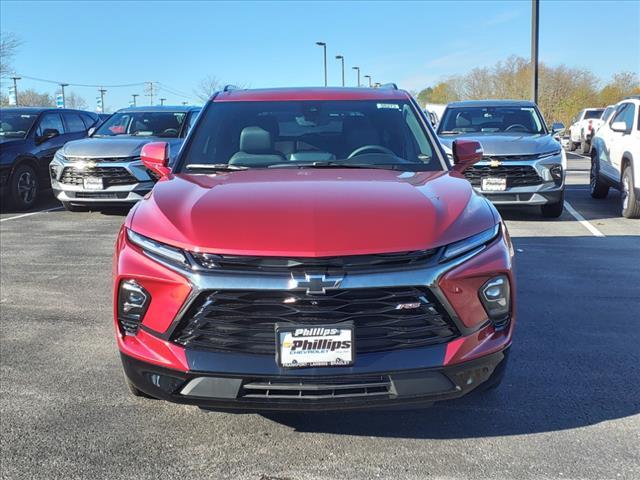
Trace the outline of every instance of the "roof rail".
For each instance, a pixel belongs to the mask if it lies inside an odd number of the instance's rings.
[[[396,83],[384,83],[386,84],[382,84],[377,88],[380,88],[398,90],[398,87]]]
[[[224,86],[223,91],[226,92],[234,90],[237,90],[237,88],[236,86],[231,84],[228,84]]]

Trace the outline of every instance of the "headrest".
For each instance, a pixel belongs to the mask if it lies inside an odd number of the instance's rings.
[[[267,131],[259,127],[251,126],[252,127],[247,127],[242,130],[240,136],[240,151],[247,153],[271,153],[273,149],[271,134]]]

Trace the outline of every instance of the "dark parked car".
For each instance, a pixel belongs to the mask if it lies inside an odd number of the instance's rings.
[[[31,207],[36,202],[38,193],[43,188],[48,188],[49,184],[48,166],[56,151],[69,141],[87,137],[87,131],[98,122],[98,116],[93,113],[79,110],[29,107],[0,109],[0,194],[4,201],[10,201],[14,208],[23,210]]]

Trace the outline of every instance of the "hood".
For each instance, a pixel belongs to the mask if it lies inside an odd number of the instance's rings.
[[[140,234],[186,249],[237,255],[321,257],[421,250],[443,245],[465,238],[493,226],[496,220],[486,200],[474,192],[469,183],[460,175],[447,172],[404,173],[386,170],[255,169],[214,175],[179,174],[158,182],[148,197],[141,201],[125,224]]]
[[[24,145],[26,143],[26,139],[24,138],[6,137],[0,134],[0,144],[3,151],[8,148],[12,148]]]
[[[70,157],[128,157],[139,156],[142,148],[145,144],[156,141],[170,142],[172,156],[176,153],[183,139],[172,139],[152,137],[133,137],[119,136],[114,138],[91,137],[69,142],[61,149],[61,153],[65,156]]]
[[[480,142],[486,156],[513,155],[527,155],[547,153],[561,150],[560,144],[549,134],[530,134],[516,133],[483,134],[473,133],[454,135],[446,135],[438,137],[440,141],[450,154],[453,141],[457,139],[472,139]]]

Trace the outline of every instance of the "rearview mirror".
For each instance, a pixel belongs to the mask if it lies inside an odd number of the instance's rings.
[[[452,145],[453,157],[454,165],[452,170],[457,172],[462,173],[471,166],[482,159],[484,154],[482,146],[478,141],[470,140],[455,140]]]
[[[93,134],[96,130],[96,128],[94,127],[90,127],[87,132],[87,136],[89,136],[93,135]]]
[[[611,124],[611,130],[618,132],[627,133],[628,133],[629,129],[627,127],[626,123],[622,121],[618,121]]]
[[[166,142],[152,142],[143,146],[141,153],[141,160],[146,167],[157,174],[161,177],[165,177],[171,173],[171,169],[168,165],[169,161],[169,144]]]
[[[61,134],[59,132],[57,129],[48,128],[44,130],[42,135],[37,138],[38,142],[41,143],[47,140],[55,137]]]

